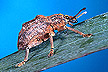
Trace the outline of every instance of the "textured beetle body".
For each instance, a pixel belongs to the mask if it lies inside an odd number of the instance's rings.
[[[22,27],[21,31],[19,33],[17,47],[18,45],[18,50],[22,49],[26,49],[26,51],[24,61],[21,62],[15,65],[16,67],[20,67],[21,66],[27,62],[29,53],[29,49],[40,44],[44,41],[45,41],[49,38],[50,38],[50,42],[51,46],[50,53],[49,52],[48,57],[53,56],[54,52],[53,47],[54,49],[53,40],[53,36],[55,35],[54,30],[62,31],[63,30],[68,29],[77,33],[78,33],[84,37],[89,37],[93,35],[91,34],[85,34],[81,32],[70,27],[67,27],[66,24],[68,24],[72,26],[74,25],[71,23],[77,23],[77,18],[78,18],[82,15],[87,13],[85,12],[84,12],[77,17],[76,16],[83,10],[85,10],[85,8],[81,9],[75,16],[71,16],[60,14],[56,14],[49,16],[37,15],[34,19],[23,24]]]
[[[60,31],[65,29],[65,26],[67,23],[65,19],[63,14],[53,14],[55,15],[48,16],[46,17],[42,15],[38,15],[32,20],[23,24],[22,27],[22,28],[19,34],[18,39],[18,49],[25,49],[27,47],[31,48],[32,47],[40,44],[44,41],[46,41],[49,37],[50,30],[52,32],[53,32],[54,35],[54,30],[56,30]]]

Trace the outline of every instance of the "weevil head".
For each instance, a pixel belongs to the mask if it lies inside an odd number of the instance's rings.
[[[72,16],[65,15],[65,18],[67,22],[76,23],[78,22],[76,17],[72,17]]]
[[[80,10],[75,16],[71,16],[65,15],[66,22],[77,23],[78,22],[77,19],[78,18],[84,14],[88,13],[86,11],[81,14],[78,16],[78,14],[82,11],[86,9],[87,8],[84,8]]]

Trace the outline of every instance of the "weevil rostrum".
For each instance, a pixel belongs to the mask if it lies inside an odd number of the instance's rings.
[[[21,31],[19,33],[17,47],[18,45],[18,50],[25,49],[26,49],[26,51],[24,61],[21,62],[16,64],[15,66],[18,67],[23,66],[21,65],[25,64],[26,61],[27,63],[29,53],[29,49],[42,43],[42,42],[48,40],[46,39],[50,39],[51,48],[50,50],[50,54],[49,52],[48,57],[53,56],[54,52],[53,37],[55,34],[54,30],[62,31],[68,29],[77,33],[78,33],[84,37],[89,37],[93,35],[91,34],[85,34],[81,32],[70,27],[65,26],[68,24],[72,26],[74,25],[71,23],[75,23],[79,22],[77,21],[77,17],[78,19],[81,15],[86,14],[86,11],[81,14],[78,17],[78,14],[82,11],[86,9],[87,8],[84,8],[80,10],[75,16],[71,16],[60,14],[56,14],[49,16],[37,15],[34,19],[23,24],[22,27]]]

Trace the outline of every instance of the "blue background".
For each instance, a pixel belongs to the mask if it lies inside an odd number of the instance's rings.
[[[88,13],[79,18],[78,21],[80,22],[82,21],[90,18],[108,11],[108,0],[0,0],[0,59],[17,51],[17,44],[18,34],[22,27],[22,25],[23,23],[28,21],[32,19],[37,15],[43,15],[48,16],[53,14],[57,14],[60,13],[69,15],[74,16],[81,8],[85,7],[87,8],[86,10]],[[92,54],[75,60],[69,62],[52,68],[45,70],[45,72],[80,72],[108,72],[108,49],[98,52]]]

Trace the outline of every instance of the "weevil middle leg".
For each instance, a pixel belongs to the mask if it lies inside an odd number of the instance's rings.
[[[50,42],[51,46],[50,53],[49,52],[48,57],[53,56],[54,52],[54,48],[53,41],[53,37],[55,34],[50,33]]]

